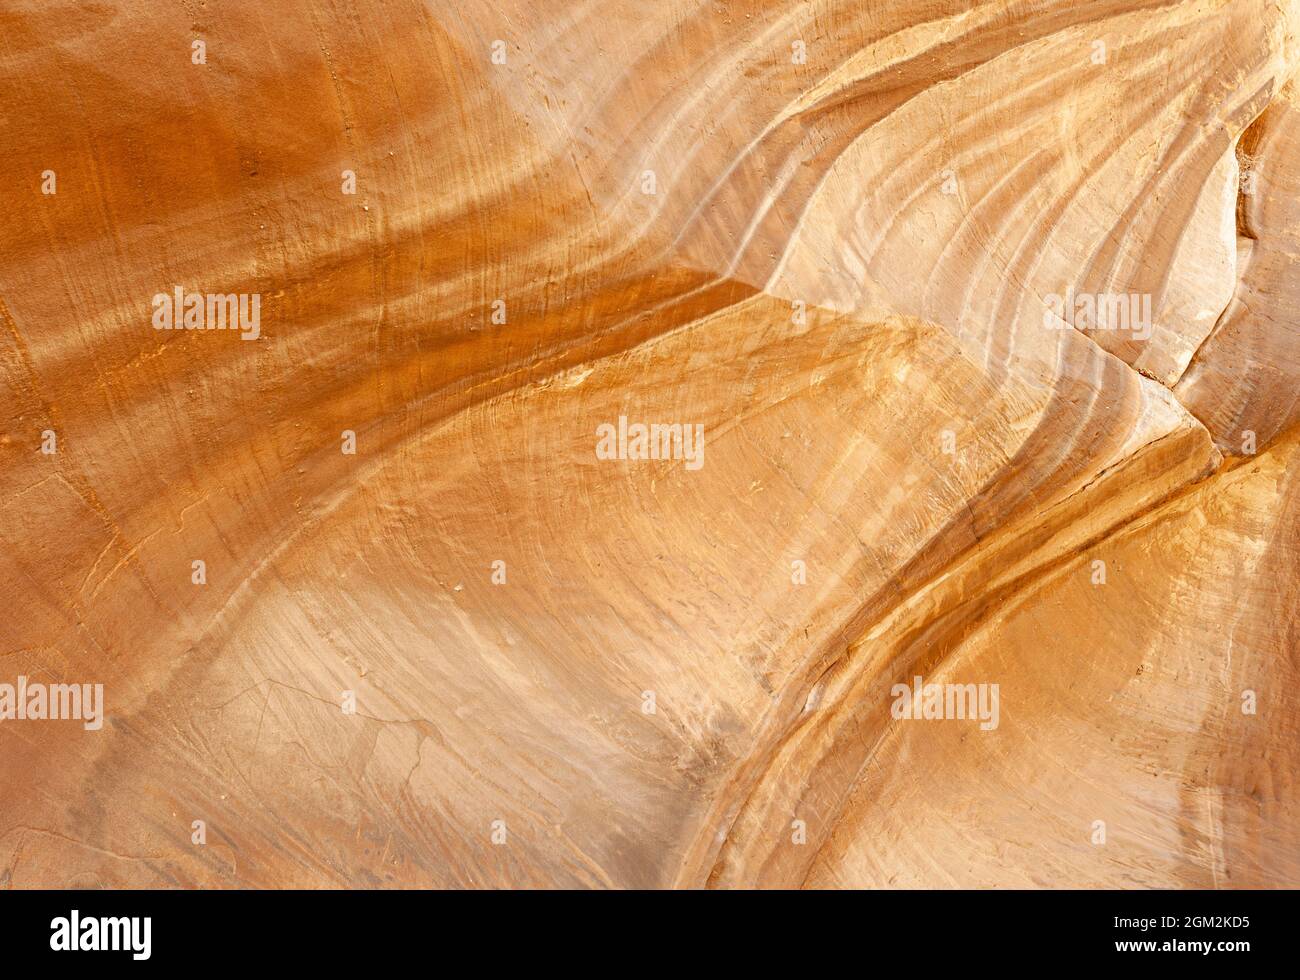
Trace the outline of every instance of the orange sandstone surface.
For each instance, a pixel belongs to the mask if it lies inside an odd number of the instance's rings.
[[[1300,887],[1300,1],[738,2],[308,0],[189,2],[10,0],[0,23],[0,887]]]

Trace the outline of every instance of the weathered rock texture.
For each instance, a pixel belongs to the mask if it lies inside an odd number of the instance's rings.
[[[1300,886],[1300,196],[1300,3],[1265,0],[762,2],[187,2],[10,0],[0,12],[0,682],[103,683],[107,721],[0,719],[0,884],[30,886]],[[155,328],[153,296],[175,289],[260,295],[260,333]],[[601,459],[597,428],[620,421],[704,426],[703,459]],[[894,684],[998,685],[998,721],[899,719]],[[1132,322],[1089,320],[1061,297],[1135,297]]]

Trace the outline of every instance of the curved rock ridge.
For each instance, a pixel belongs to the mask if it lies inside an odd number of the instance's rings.
[[[0,767],[0,885],[11,887],[444,887],[581,888],[1300,887],[1300,286],[1300,1],[762,2],[362,3],[85,4],[15,0],[0,16],[0,556]]]

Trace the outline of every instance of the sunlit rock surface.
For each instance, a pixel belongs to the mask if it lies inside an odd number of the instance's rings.
[[[0,884],[11,886],[605,887],[1300,886],[1300,97],[1300,2],[1099,2],[408,3],[232,2],[214,6],[14,0],[0,16],[0,686]],[[103,684],[103,718],[34,718],[24,685]],[[213,329],[208,294],[246,298],[242,329]],[[679,425],[646,459],[637,426]]]

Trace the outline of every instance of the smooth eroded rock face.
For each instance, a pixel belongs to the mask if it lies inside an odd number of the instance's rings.
[[[0,502],[0,883],[17,887],[603,887],[1300,886],[1300,100],[1300,2],[884,2],[357,4],[86,5],[17,0],[0,13]]]

